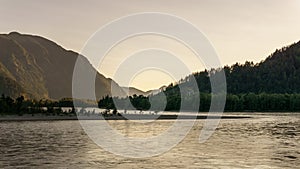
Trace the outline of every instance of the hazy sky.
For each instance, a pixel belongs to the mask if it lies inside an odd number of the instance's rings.
[[[79,52],[90,36],[102,26],[113,20],[126,15],[141,12],[160,12],[172,14],[185,19],[199,28],[207,37],[215,48],[223,65],[230,65],[236,62],[245,62],[246,60],[258,62],[264,59],[276,49],[300,40],[300,0],[185,0],[113,0],[101,1],[97,0],[93,1],[89,0],[84,1],[74,0],[70,1],[52,0],[0,0],[0,33],[7,33],[13,31],[18,31],[22,33],[41,35],[54,41],[66,48]],[[124,55],[138,49],[137,46],[147,42],[153,44],[145,47],[151,47],[156,44],[167,44],[164,46],[182,53],[178,57],[185,59],[189,67],[194,71],[202,70],[203,66],[186,53],[182,47],[176,47],[176,42],[160,38],[147,36],[133,39],[115,48],[107,59],[107,62],[100,67],[100,72],[109,77],[113,77],[116,68]],[[163,84],[167,84],[172,81],[179,78],[175,76],[166,77],[166,73],[151,70],[138,73],[136,77],[131,79],[131,85],[145,90],[153,88],[157,88]],[[122,81],[118,81],[122,85],[124,85]]]

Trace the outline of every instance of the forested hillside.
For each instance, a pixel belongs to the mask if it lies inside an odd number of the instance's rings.
[[[237,63],[231,66],[226,66],[222,68],[207,70],[190,75],[175,84],[170,84],[163,92],[167,99],[165,110],[170,110],[175,111],[180,109],[180,104],[182,99],[188,99],[193,106],[193,98],[198,96],[193,95],[193,89],[189,88],[191,82],[190,78],[195,77],[198,84],[198,88],[200,92],[200,104],[199,111],[209,111],[211,96],[210,77],[218,75],[221,71],[225,71],[227,86],[227,97],[225,111],[300,111],[300,42],[296,43],[276,51],[264,60],[256,64],[247,61],[243,64]],[[138,97],[134,97],[130,100],[135,102],[134,106],[139,109],[145,109],[149,108],[149,102],[144,102],[150,98]],[[99,106],[105,108],[108,106],[113,107],[112,99],[106,97],[99,102]],[[182,98],[180,92],[186,92],[189,91],[189,98]],[[155,100],[155,96],[152,96],[151,100]],[[180,85],[182,89],[178,89]],[[221,83],[217,85],[222,85]]]

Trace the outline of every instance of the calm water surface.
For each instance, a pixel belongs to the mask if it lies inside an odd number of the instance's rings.
[[[118,156],[105,151],[100,148],[90,140],[81,127],[78,121],[34,121],[12,122],[0,122],[0,168],[14,168],[18,167],[23,168],[231,168],[299,168],[300,164],[300,114],[286,114],[282,115],[270,114],[256,114],[250,119],[246,119],[222,120],[218,128],[212,137],[206,142],[202,144],[198,143],[199,134],[204,121],[199,119],[185,139],[173,149],[161,155],[150,158],[136,159]],[[159,121],[152,123],[136,123],[128,121],[110,121],[109,123],[120,132],[131,137],[147,137],[156,135],[167,129],[174,121]]]

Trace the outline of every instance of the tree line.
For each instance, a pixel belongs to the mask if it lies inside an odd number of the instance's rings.
[[[10,97],[3,94],[2,94],[0,98],[0,114],[5,115],[16,115],[30,114],[34,115],[35,114],[56,115],[73,114],[73,116],[75,112],[73,104],[73,99],[69,98],[64,98],[58,101],[45,99],[42,99],[38,101],[35,100],[25,99],[24,96],[20,96],[16,98],[15,99]],[[66,107],[71,108],[67,111],[63,111],[61,108]]]
[[[300,94],[274,94],[262,93],[258,94],[252,93],[245,94],[227,94],[225,106],[223,111],[232,112],[300,112]],[[99,100],[98,104],[99,108],[110,109],[116,109],[115,103],[117,103],[119,109],[123,109],[127,110],[132,109],[143,110],[147,110],[151,107],[151,103],[154,104],[160,104],[159,100],[154,101],[152,100],[159,99],[152,96],[135,96],[137,95],[124,98],[122,98],[106,96]],[[170,111],[176,111],[180,110],[181,103],[182,99],[187,99],[184,101],[192,106],[196,96],[190,96],[187,98],[183,98],[179,95],[174,94],[172,95],[166,95],[166,104],[163,110]],[[199,100],[200,98],[200,103],[198,111],[202,112],[206,112],[210,110],[211,99],[212,95],[208,93],[200,93]],[[182,111],[191,111],[196,109],[186,109]],[[128,105],[128,98],[131,102],[132,106]],[[151,110],[162,110],[160,109],[155,109],[155,108]]]

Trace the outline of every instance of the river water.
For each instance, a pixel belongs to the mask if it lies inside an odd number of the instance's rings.
[[[300,164],[300,114],[296,113],[272,114],[251,114],[249,119],[222,119],[217,129],[210,139],[204,143],[199,143],[198,138],[205,120],[198,120],[184,140],[171,150],[163,154],[154,157],[146,158],[127,158],[107,152],[96,145],[85,133],[78,121],[67,120],[65,121],[40,121],[0,122],[0,168],[105,168],[198,168],[257,168],[261,169],[266,168],[299,168]],[[147,137],[156,135],[165,130],[175,121],[172,120],[163,120],[150,123],[148,127],[146,123],[138,123],[130,124],[131,121],[108,121],[114,128],[125,135],[136,137]]]

